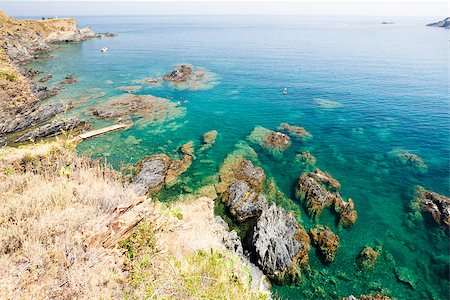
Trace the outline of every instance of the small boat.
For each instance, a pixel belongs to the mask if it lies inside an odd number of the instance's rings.
[[[288,91],[287,93],[287,88],[285,87],[283,91],[283,94],[286,95],[287,95]]]
[[[102,49],[101,47],[101,52],[107,52],[108,50],[108,48],[104,47]]]

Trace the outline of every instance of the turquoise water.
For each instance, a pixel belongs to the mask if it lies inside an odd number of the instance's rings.
[[[84,142],[79,147],[79,152],[96,157],[104,157],[116,167],[135,162],[143,156],[164,152],[175,155],[180,144],[193,140],[199,146],[204,132],[214,129],[220,132],[216,144],[208,150],[198,154],[190,170],[181,177],[183,184],[173,187],[173,195],[208,183],[209,176],[215,174],[224,158],[259,125],[274,130],[282,121],[305,127],[313,136],[312,140],[301,142],[294,139],[291,147],[280,156],[275,156],[253,145],[258,154],[259,162],[286,195],[299,205],[292,196],[295,179],[305,170],[293,163],[296,152],[309,151],[317,158],[317,166],[333,175],[342,185],[342,195],[354,199],[359,219],[350,230],[336,229],[334,216],[326,210],[318,222],[329,226],[340,235],[341,243],[334,262],[328,266],[322,265],[312,249],[310,256],[311,270],[300,283],[273,289],[284,299],[334,299],[342,296],[380,291],[398,299],[449,299],[449,238],[429,220],[409,220],[408,215],[412,187],[418,183],[426,188],[449,196],[450,131],[448,59],[450,30],[422,26],[434,20],[424,19],[390,18],[397,23],[390,25],[379,24],[386,19],[345,17],[334,18],[272,17],[99,17],[79,18],[80,25],[91,25],[96,32],[118,32],[116,38],[91,40],[80,44],[60,45],[53,53],[54,59],[32,64],[34,68],[46,70],[55,75],[50,84],[60,81],[71,72],[81,80],[49,101],[72,101],[77,107],[69,113],[89,119],[96,128],[109,123],[92,117],[86,110],[121,92],[118,87],[136,85],[133,81],[169,73],[175,64],[186,63],[205,68],[216,75],[217,85],[208,90],[178,90],[168,86],[144,86],[138,93],[171,98],[176,101],[187,99],[185,115],[160,124],[137,123],[135,127]],[[382,246],[382,254],[374,271],[368,274],[358,274],[354,258],[365,245]],[[421,157],[427,166],[426,171],[400,164],[391,155],[395,149],[406,150]],[[406,267],[416,284],[414,289],[407,284],[397,281],[393,269]],[[325,99],[340,103],[335,109],[318,105],[315,99]],[[301,218],[306,229],[313,225],[304,211]],[[108,53],[100,53],[100,47],[109,47]],[[282,95],[282,87],[288,87],[288,95]],[[129,143],[131,135],[137,141]]]

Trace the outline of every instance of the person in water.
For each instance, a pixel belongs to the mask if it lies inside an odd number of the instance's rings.
[[[283,94],[286,95],[287,95],[288,91],[287,93],[287,88],[285,87],[283,91]]]

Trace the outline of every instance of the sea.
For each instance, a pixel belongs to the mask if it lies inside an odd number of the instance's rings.
[[[180,177],[177,185],[159,195],[160,201],[171,201],[212,182],[226,156],[239,149],[253,149],[257,155],[254,163],[261,166],[287,198],[286,209],[293,210],[306,230],[318,224],[329,226],[341,239],[334,263],[323,265],[313,247],[309,255],[310,270],[304,272],[298,282],[273,286],[274,294],[282,299],[337,299],[350,295],[382,293],[396,299],[449,299],[449,236],[431,219],[411,210],[415,185],[450,197],[449,166],[450,162],[449,49],[450,30],[424,26],[437,20],[430,18],[372,17],[250,16],[123,16],[77,17],[79,26],[91,26],[94,31],[116,33],[117,37],[88,40],[84,42],[56,45],[51,58],[26,65],[53,76],[47,85],[56,86],[69,74],[75,75],[80,82],[69,86],[47,102],[73,103],[74,108],[66,113],[89,121],[95,129],[115,123],[94,117],[91,111],[112,97],[131,92],[137,95],[152,95],[176,102],[182,111],[157,122],[133,116],[134,125],[127,129],[83,141],[76,149],[81,155],[104,159],[118,170],[146,156],[162,152],[177,158],[179,145],[193,141],[199,150],[204,132],[218,130],[216,144],[204,151],[196,151],[196,157],[190,169]],[[316,221],[310,219],[293,193],[299,174],[310,171],[312,167],[298,161],[298,154],[307,151],[316,158],[315,166],[329,173],[341,183],[341,196],[354,200],[359,219],[350,229],[339,228],[331,211],[325,210]],[[257,125],[275,131],[282,122],[304,127],[313,137],[307,140],[292,139],[292,146],[280,153],[274,153],[252,142],[249,136]],[[142,84],[142,78],[160,78],[181,64],[190,64],[209,73],[208,80],[195,86],[179,86],[167,84]],[[356,267],[356,256],[367,245],[379,250],[378,262],[372,271],[362,272]],[[108,52],[99,51],[107,46]]]

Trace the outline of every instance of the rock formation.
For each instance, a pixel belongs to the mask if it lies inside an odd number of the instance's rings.
[[[184,114],[185,109],[178,107],[176,103],[170,101],[170,100],[149,95],[144,95],[122,94],[122,95],[111,97],[94,108],[92,112],[94,116],[106,119],[126,119],[130,118],[130,115],[135,115],[153,123],[160,123],[175,118]]]
[[[369,246],[365,246],[360,252],[356,258],[356,264],[359,270],[373,270],[377,262],[379,251],[379,249],[375,250],[371,247]]]
[[[276,132],[260,126],[256,126],[252,133],[248,137],[249,141],[257,144],[264,148],[274,152],[275,153],[279,153],[285,150],[290,147],[291,143],[289,136],[285,134],[280,132]]]
[[[317,219],[318,217],[325,208],[333,204],[335,212],[339,215],[339,224],[345,227],[351,227],[356,220],[357,214],[354,208],[354,204],[352,200],[344,201],[338,192],[340,185],[338,181],[334,179],[331,175],[318,169],[313,172],[306,174],[302,174],[299,179],[296,188],[296,196],[303,202],[307,209],[309,216],[314,219]]]
[[[163,76],[163,80],[167,81],[176,82],[174,83],[184,82],[188,81],[193,73],[193,71],[192,66],[188,65],[180,65],[175,68],[171,73]]]
[[[450,230],[450,198],[425,189],[421,186],[417,186],[415,193],[415,198],[412,203],[412,208],[416,211],[420,211],[424,214],[431,216],[435,222],[443,227],[448,233]]]
[[[176,181],[178,176],[185,172],[191,165],[193,158],[193,149],[192,147],[193,143],[187,143],[182,146],[180,151],[184,154],[182,158],[175,161],[165,154],[158,154],[142,158],[136,165],[137,174],[133,179],[131,184],[136,195],[142,196],[142,195],[158,193],[165,185],[173,185]]]
[[[424,161],[421,157],[406,150],[402,149],[394,149],[387,154],[388,158],[389,158],[396,163],[400,165],[403,165],[409,167],[414,171],[419,173],[423,173],[427,172],[428,168]]]
[[[316,159],[310,152],[306,151],[296,154],[295,158],[295,162],[304,168],[314,166],[316,163]]]
[[[312,243],[316,248],[319,252],[321,258],[324,263],[329,263],[334,262],[335,254],[339,246],[339,237],[331,231],[330,227],[326,227],[319,225],[314,228],[311,228],[309,232],[311,239]]]
[[[391,298],[387,296],[385,296],[380,293],[376,293],[376,294],[365,295],[361,295],[358,297],[356,297],[352,295],[349,296],[341,299],[342,300],[391,300]]]
[[[303,128],[303,127],[291,125],[287,123],[281,123],[279,127],[278,126],[278,130],[282,130],[286,131],[293,136],[298,138],[302,140],[306,140],[312,138],[312,135]]]
[[[66,132],[74,130],[78,127],[86,125],[88,123],[84,120],[80,120],[74,117],[65,120],[63,119],[53,121],[40,127],[30,131],[15,140],[16,143],[30,141],[30,140],[34,141],[38,139],[55,136],[62,133],[64,131]]]
[[[271,278],[282,281],[287,277],[295,276],[298,272],[298,265],[305,267],[308,263],[308,253],[310,250],[310,240],[308,235],[303,228],[290,213],[288,213],[282,208],[272,204],[268,209],[263,212],[255,227],[252,239],[254,250],[258,265],[261,267],[265,274]]]
[[[436,22],[428,24],[425,26],[439,27],[446,28],[450,28],[450,17],[447,17],[447,18],[441,21]]]

